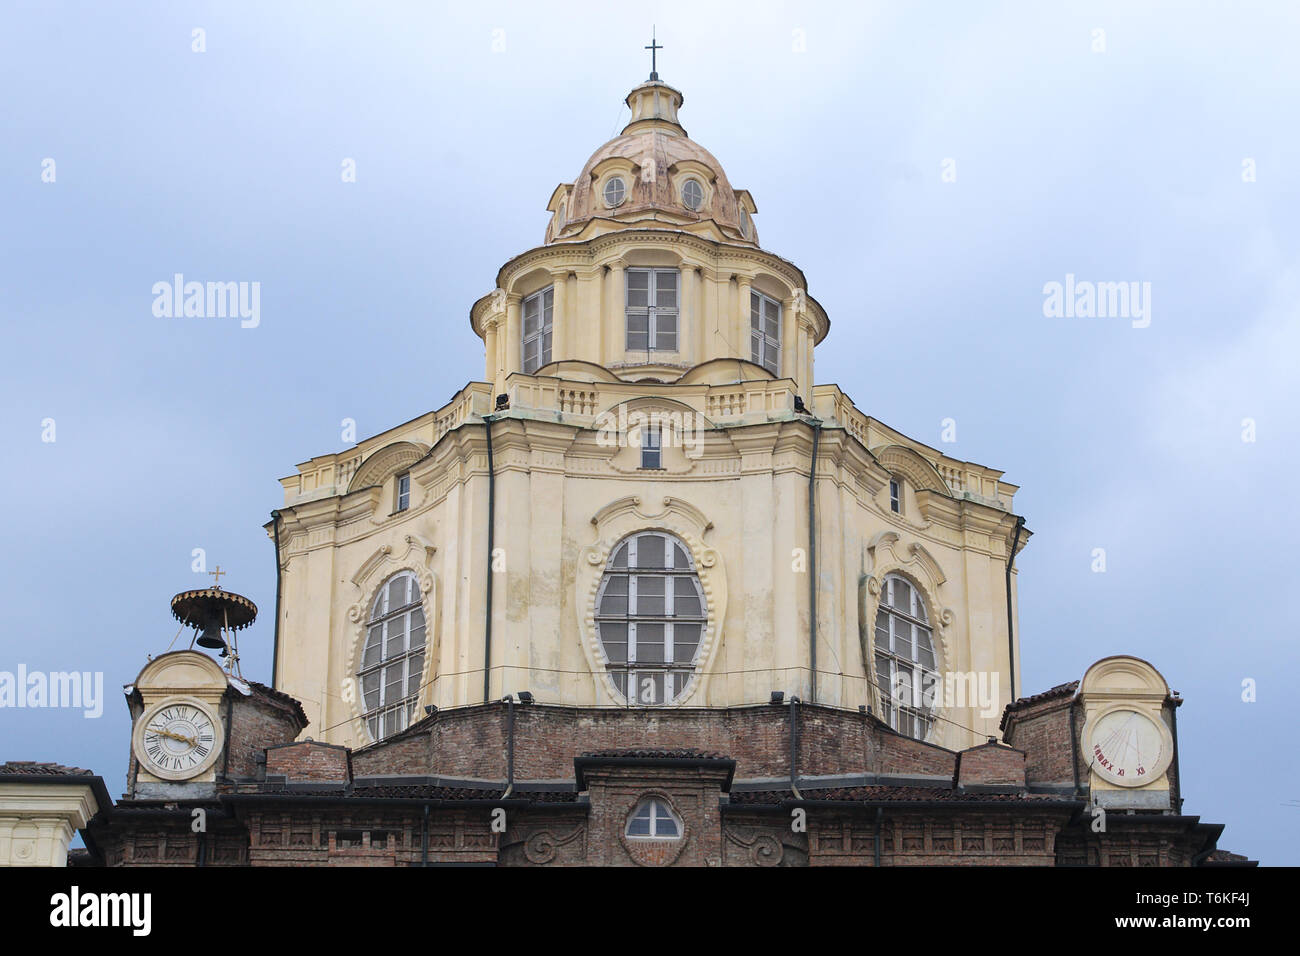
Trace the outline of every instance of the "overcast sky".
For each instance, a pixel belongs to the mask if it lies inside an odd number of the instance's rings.
[[[1029,693],[1077,678],[1100,656],[1128,652],[1152,661],[1187,701],[1178,714],[1185,811],[1228,826],[1220,845],[1270,863],[1300,863],[1300,776],[1296,767],[1298,393],[1300,7],[1287,3],[985,3],[705,4],[89,3],[6,3],[0,10],[0,288],[4,356],[0,670],[85,670],[105,673],[105,715],[0,710],[0,759],[45,759],[94,768],[115,796],[124,790],[130,725],[119,688],[172,639],[169,596],[210,580],[190,571],[193,548],[231,573],[220,583],[254,599],[264,614],[242,640],[245,675],[269,681],[275,581],[273,552],[262,528],[296,462],[341,449],[340,421],[355,418],[361,438],[441,406],[484,366],[466,316],[505,259],[543,241],[549,195],[627,121],[622,99],[644,76],[653,17],[662,79],[685,92],[682,123],[756,199],[762,245],[802,266],[834,329],[818,354],[817,380],[838,383],[865,412],[956,457],[1004,469],[1034,537],[1018,561],[1023,687]],[[261,283],[260,322],[154,316],[152,286],[173,277]],[[1146,317],[1045,316],[1045,285],[1076,282],[1137,282]],[[941,444],[943,419],[956,420],[956,443]],[[356,183],[342,183],[343,160],[355,160]]]

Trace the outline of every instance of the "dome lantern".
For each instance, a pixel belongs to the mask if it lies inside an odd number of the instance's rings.
[[[621,131],[624,136],[650,130],[660,131],[668,135],[687,136],[685,129],[678,123],[677,111],[685,100],[681,92],[655,78],[639,85],[630,92],[624,101],[631,110],[631,122]]]

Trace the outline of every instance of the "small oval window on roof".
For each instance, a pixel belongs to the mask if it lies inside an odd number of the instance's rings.
[[[703,188],[697,180],[693,179],[689,179],[683,184],[682,191],[682,201],[685,206],[693,211],[698,210],[702,206],[704,195]]]
[[[605,185],[603,192],[605,202],[608,207],[612,208],[621,205],[624,201],[626,197],[626,189],[624,181],[621,177],[615,176],[608,180]]]

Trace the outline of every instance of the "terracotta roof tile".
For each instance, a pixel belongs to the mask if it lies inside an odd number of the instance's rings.
[[[1210,853],[1207,859],[1210,862],[1220,863],[1221,862],[1230,862],[1239,863],[1248,861],[1248,857],[1244,855],[1221,849],[1216,849]]]
[[[94,772],[83,768],[69,767],[54,763],[30,761],[8,761],[0,764],[0,774],[40,776],[95,776]]]
[[[301,703],[295,698],[279,690],[255,681],[245,680],[244,682],[250,687],[255,694],[268,700],[292,710],[298,718],[303,728],[307,727],[309,722]]]
[[[581,754],[583,758],[602,758],[619,759],[623,758],[646,759],[677,759],[725,760],[730,759],[726,754],[702,751],[692,748],[630,748],[626,749],[610,749]]]
[[[1057,685],[1045,691],[1026,697],[1020,698],[1008,704],[1004,709],[999,729],[1005,729],[1008,718],[1012,712],[1053,698],[1073,696],[1079,685],[1079,680],[1069,682]]]
[[[371,798],[387,799],[460,801],[464,800],[495,801],[500,800],[505,786],[488,788],[470,788],[412,784],[350,787],[314,788],[263,786],[254,791],[244,791],[262,795],[270,794],[279,797],[328,797],[340,799]],[[541,803],[574,803],[578,798],[576,791],[528,790],[516,789],[508,799],[521,799]]]
[[[1060,801],[1060,797],[1046,794],[966,792],[946,788],[875,786],[826,788],[800,788],[804,800],[820,800],[852,802],[868,802],[922,803],[929,802],[975,803],[984,802],[1032,803]],[[732,790],[730,803],[734,805],[775,805],[794,797],[789,789],[774,790]]]

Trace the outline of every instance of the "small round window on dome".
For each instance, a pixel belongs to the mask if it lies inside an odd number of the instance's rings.
[[[616,176],[607,181],[603,193],[606,205],[611,208],[621,205],[624,201],[626,197],[626,189],[625,184],[622,178]]]
[[[699,209],[702,205],[704,197],[703,188],[697,180],[689,179],[683,184],[682,191],[682,201],[685,206],[694,211]]]

